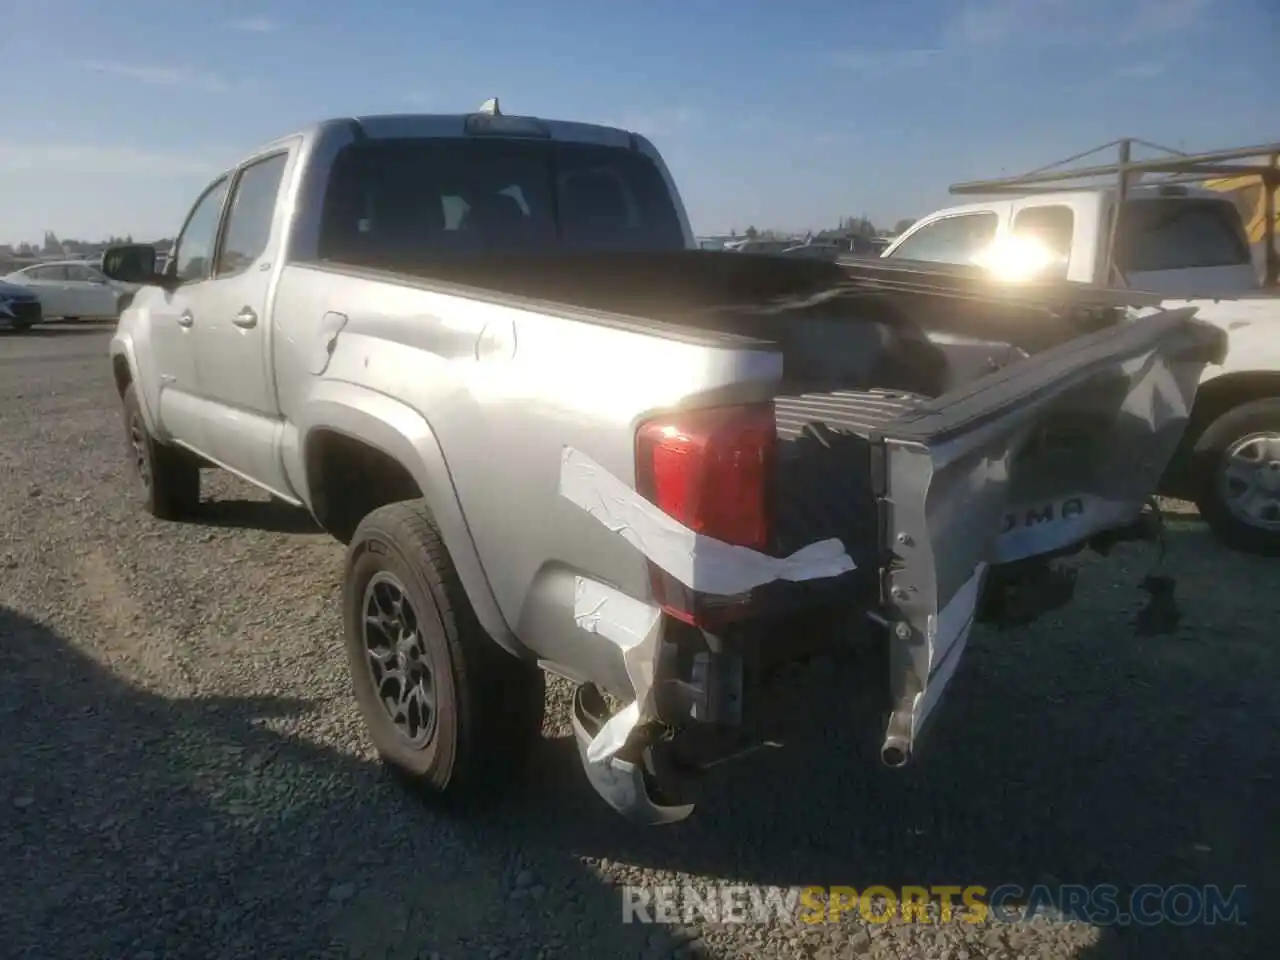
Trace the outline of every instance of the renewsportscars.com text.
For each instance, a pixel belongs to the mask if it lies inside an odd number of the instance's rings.
[[[911,923],[1026,923],[1038,919],[1106,926],[1171,924],[1181,926],[1245,923],[1247,890],[1243,887],[1141,885],[1125,891],[1114,885],[1002,886],[954,885],[902,886],[772,888],[692,884],[657,886],[628,886],[621,888],[623,923],[709,923],[809,924],[836,923],[857,918],[870,923],[885,923],[895,919]]]

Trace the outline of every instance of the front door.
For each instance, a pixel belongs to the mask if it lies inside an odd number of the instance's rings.
[[[223,177],[208,188],[195,205],[175,244],[167,271],[181,281],[173,290],[151,290],[144,304],[151,312],[150,341],[159,387],[157,407],[160,431],[203,453],[208,452],[200,384],[197,377],[195,324],[203,291],[208,287],[221,212],[228,190],[229,178]]]
[[[203,395],[209,402],[205,426],[209,455],[217,462],[276,493],[292,499],[280,449],[283,424],[277,404],[271,354],[269,294],[282,247],[283,218],[277,217],[278,199],[290,165],[290,152],[284,151],[256,158],[243,166],[236,177],[211,278],[201,293],[196,328],[198,374]]]

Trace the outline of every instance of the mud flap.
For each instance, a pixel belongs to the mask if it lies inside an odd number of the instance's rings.
[[[1180,442],[1204,367],[1221,361],[1226,341],[1222,331],[1193,319],[1192,308],[1158,313],[1074,340],[991,374],[923,406],[888,425],[879,438],[884,445],[883,508],[885,622],[890,632],[891,712],[881,753],[886,764],[906,763],[962,658],[987,572],[1002,565],[1074,549],[1096,535],[1136,523]]]

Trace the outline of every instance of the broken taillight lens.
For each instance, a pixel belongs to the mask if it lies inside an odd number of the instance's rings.
[[[762,551],[768,547],[771,533],[771,492],[777,440],[772,403],[677,412],[646,421],[637,432],[637,488],[641,495],[692,531],[717,540]],[[651,563],[651,576],[655,596],[664,610],[684,622],[704,626],[742,613],[750,598],[724,598],[697,594]]]

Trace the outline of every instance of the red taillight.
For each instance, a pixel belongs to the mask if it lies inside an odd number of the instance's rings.
[[[645,422],[637,433],[637,490],[674,519],[695,532],[729,543],[763,551],[768,546],[771,529],[771,492],[776,444],[776,427],[772,404],[707,409],[675,413]],[[679,583],[655,568],[653,582],[658,600],[668,612],[686,622],[703,624],[713,609],[724,615],[733,604],[726,598],[697,598]]]

